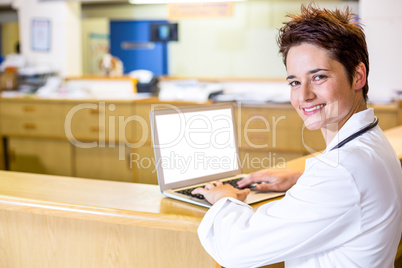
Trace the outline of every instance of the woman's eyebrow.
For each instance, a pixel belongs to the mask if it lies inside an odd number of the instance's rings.
[[[315,74],[316,73],[320,71],[330,71],[328,69],[320,68],[316,68],[318,69],[314,69],[308,72],[307,71],[307,75]]]
[[[320,71],[330,71],[327,69],[321,68],[317,68],[312,70],[311,70],[306,73],[308,75],[314,74]],[[287,76],[286,80],[293,79],[297,77],[294,75],[290,75],[288,76]]]

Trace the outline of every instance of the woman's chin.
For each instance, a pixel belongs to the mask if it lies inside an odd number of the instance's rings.
[[[322,125],[317,122],[316,123],[308,124],[309,125],[305,124],[304,124],[307,129],[312,131],[316,130],[321,129]]]
[[[312,116],[314,117],[309,117],[304,119],[304,126],[309,130],[314,130],[321,129],[323,121],[322,123],[321,117],[317,116],[316,117]]]

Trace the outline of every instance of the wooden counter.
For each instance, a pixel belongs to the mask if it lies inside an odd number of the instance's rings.
[[[0,232],[0,262],[2,267],[206,267],[214,267],[214,261],[204,250],[198,240],[196,229],[204,214],[206,209],[166,198],[161,195],[157,186],[151,185],[104,181],[4,171],[0,171]]]
[[[207,209],[164,197],[159,191],[158,186],[141,184],[76,178],[5,171],[0,171],[0,263],[2,267],[138,267],[150,268],[155,267],[171,268],[190,267],[219,267],[201,246],[196,233],[199,224]],[[385,132],[397,153],[402,160],[402,126]],[[304,161],[306,157],[287,162],[286,168],[304,170]],[[401,256],[402,248],[398,253],[397,257]]]

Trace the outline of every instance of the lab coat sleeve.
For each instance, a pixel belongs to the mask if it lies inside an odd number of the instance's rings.
[[[303,174],[296,185],[289,190],[283,199],[264,204],[255,213],[251,207],[233,198],[225,198],[218,201],[206,214],[198,229],[199,238],[206,251],[221,265],[227,267],[255,267],[278,262],[324,251],[338,246],[359,234],[361,223],[359,200],[360,195],[352,177],[342,166],[332,167],[330,171],[325,167],[315,166],[312,172]]]

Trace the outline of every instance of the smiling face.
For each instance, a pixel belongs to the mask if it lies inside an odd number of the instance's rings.
[[[351,85],[348,79],[342,64],[330,57],[329,51],[310,44],[304,43],[300,45],[294,46],[289,50],[286,63],[288,76],[287,79],[291,87],[291,103],[303,120],[306,127],[311,130],[319,129],[326,130],[333,132],[337,132],[352,115],[357,112],[365,109],[365,104],[361,90],[365,83],[365,75],[361,72],[365,71],[364,64],[360,64],[357,69],[356,74]]]

